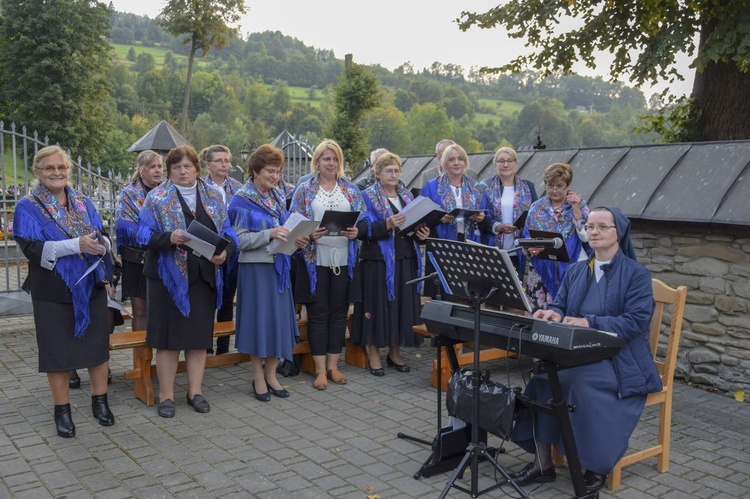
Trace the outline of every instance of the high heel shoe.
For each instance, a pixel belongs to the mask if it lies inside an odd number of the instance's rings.
[[[108,405],[108,399],[106,393],[102,395],[94,395],[91,397],[92,401],[92,409],[93,417],[103,426],[112,426],[115,422],[115,418]]]
[[[271,394],[272,394],[277,397],[282,398],[287,398],[290,396],[290,392],[283,388],[279,389],[278,390],[274,388],[266,381],[267,387]]]
[[[371,368],[370,366],[369,370],[370,374],[377,377],[382,377],[385,375],[385,371],[382,367],[378,368]]]
[[[262,394],[260,394],[256,391],[254,382],[253,380],[252,385],[253,390],[256,399],[263,402],[267,402],[271,400],[271,393],[272,392],[268,391]]]
[[[70,373],[69,384],[69,388],[74,389],[80,388],[81,380],[76,370],[71,370]]]
[[[66,438],[75,437],[75,426],[72,420],[71,408],[69,403],[62,405],[55,405],[54,410],[54,417],[58,436]]]
[[[389,367],[393,367],[399,372],[406,373],[410,372],[410,367],[405,364],[398,364],[393,361],[390,357],[390,355],[387,355],[387,366]]]

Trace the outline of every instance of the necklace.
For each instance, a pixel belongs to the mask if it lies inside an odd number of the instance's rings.
[[[339,198],[340,190],[337,183],[330,192],[325,190],[321,187],[318,192],[319,200],[327,210],[331,210],[335,208],[339,203]]]

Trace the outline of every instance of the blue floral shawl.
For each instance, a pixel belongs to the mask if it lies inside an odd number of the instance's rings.
[[[576,231],[582,227],[588,217],[589,209],[585,201],[581,199],[581,212],[583,217],[582,221],[576,220],[571,204],[566,201],[558,208],[554,208],[551,204],[548,196],[544,196],[531,205],[523,235],[526,239],[530,236],[528,230],[536,230],[557,232],[562,234],[571,263],[576,262],[582,246],[588,255],[592,253],[591,249],[580,240]],[[559,262],[533,257],[531,261],[532,267],[539,274],[546,289],[554,297],[556,295],[563,277],[570,263]]]
[[[249,179],[241,189],[237,191],[229,205],[228,212],[231,223],[234,228],[244,228],[256,232],[280,226],[286,222],[289,214],[286,209],[286,202],[285,197],[281,190],[276,188],[272,189],[269,197],[262,196],[255,186],[252,179]],[[285,289],[290,287],[291,256],[279,253],[274,256],[274,266],[277,273],[278,290],[279,294]]]
[[[233,196],[244,186],[241,182],[229,176],[226,177],[226,180],[222,186],[217,185],[215,181],[208,174],[204,179],[207,184],[212,186],[216,188],[223,188],[226,194],[226,201],[227,207]]]
[[[89,234],[96,230],[103,230],[102,223],[93,204],[89,198],[70,187],[66,187],[68,206],[61,206],[57,199],[40,181],[32,191],[19,201],[16,207],[14,217],[14,233],[21,238],[39,242],[60,241]],[[75,320],[75,337],[81,338],[90,323],[89,302],[94,284],[104,279],[105,271],[102,264],[77,284],[78,281],[93,261],[88,259],[79,253],[58,258],[53,271],[60,275],[71,293]]]
[[[499,176],[495,175],[483,183],[490,219],[494,222],[502,223],[503,218],[502,207],[502,197],[503,187],[502,182]],[[514,181],[513,220],[517,220],[522,213],[530,208],[535,199],[535,193],[532,192],[527,181],[515,174]],[[488,245],[503,248],[503,242],[504,234],[499,235],[491,233],[488,241]],[[521,271],[519,278],[522,278],[525,265],[525,258],[522,252],[518,252],[519,264]],[[521,229],[516,231],[515,237],[520,237]]]
[[[121,190],[116,204],[115,215],[115,222],[117,242],[118,249],[124,246],[139,246],[136,241],[137,226],[140,212],[146,197],[146,190],[141,180],[136,179]]]
[[[312,203],[320,188],[318,173],[297,187],[289,211],[295,211],[309,219],[313,219]],[[339,178],[337,182],[345,198],[349,201],[352,211],[364,212],[364,202],[359,189],[354,184],[343,178]],[[317,280],[316,265],[316,241],[311,239],[302,251],[310,282],[310,293],[315,294]],[[348,245],[348,257],[347,261],[349,278],[352,279],[354,267],[357,261],[358,251],[358,239],[350,239]]]
[[[186,224],[176,188],[173,181],[169,180],[149,192],[140,213],[137,232],[137,243],[144,246],[148,244],[153,234],[160,232],[171,232],[179,229],[186,230]],[[187,252],[178,247],[172,250],[159,253],[158,273],[165,286],[172,296],[175,304],[183,316],[190,317],[190,306],[188,294]],[[236,236],[229,223],[226,207],[219,190],[207,186],[203,179],[198,178],[196,186],[198,197],[206,213],[211,219],[222,237],[229,238],[237,245]],[[223,286],[220,266],[216,266],[215,274],[217,293],[217,308],[221,307]]]
[[[372,237],[372,224],[384,221],[394,214],[387,196],[383,190],[379,180],[374,183],[362,192],[366,211],[361,219],[367,223],[368,229],[368,237]],[[392,232],[388,238],[378,240],[378,244],[385,261],[386,273],[387,297],[389,301],[395,300],[395,238]],[[410,192],[399,184],[397,188],[397,193],[405,205],[414,200]],[[416,242],[412,241],[417,259],[418,275],[421,275],[422,262],[420,252]]]
[[[447,174],[443,174],[425,184],[421,194],[428,197],[440,205],[448,213],[457,207]],[[468,210],[475,210],[486,209],[486,201],[483,192],[483,185],[465,174],[462,178],[461,196],[463,207]],[[439,238],[457,240],[457,222],[454,218],[453,222],[436,224],[435,230]],[[464,222],[466,238],[476,242],[481,242],[481,233],[478,224],[470,217],[466,217]]]

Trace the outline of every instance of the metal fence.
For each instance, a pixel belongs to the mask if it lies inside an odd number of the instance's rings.
[[[295,186],[299,178],[309,173],[313,153],[315,149],[315,146],[307,142],[307,139],[300,136],[296,137],[292,135],[283,138],[277,146],[282,150],[285,158],[284,177],[284,181]]]
[[[2,238],[0,249],[0,263],[3,267],[0,277],[0,293],[19,291],[26,273],[25,259],[12,238],[12,219],[17,201],[27,194],[35,179],[32,169],[33,158],[38,150],[50,144],[47,136],[41,139],[36,131],[29,135],[25,126],[18,129],[15,123],[11,123],[10,128],[6,128],[4,122],[0,120],[0,209],[0,231]],[[71,175],[70,183],[74,188],[87,195],[96,206],[105,228],[112,234],[112,228],[116,198],[124,181],[119,175],[115,176],[111,170],[103,172],[101,166],[94,166],[88,162],[84,164],[80,156],[74,159],[68,149],[67,151],[74,165]]]

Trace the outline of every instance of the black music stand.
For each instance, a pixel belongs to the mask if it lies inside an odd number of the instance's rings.
[[[530,306],[508,254],[499,248],[468,242],[437,239],[428,239],[426,251],[432,254],[437,264],[437,272],[442,274],[447,287],[446,292],[455,296],[469,299],[474,310],[473,363],[472,374],[473,406],[471,426],[471,441],[462,460],[446,484],[439,497],[444,498],[453,487],[458,489],[475,497],[500,487],[498,483],[480,491],[478,485],[478,465],[480,458],[490,462],[494,467],[518,493],[522,497],[528,497],[524,491],[516,484],[488,451],[485,444],[479,441],[479,435],[480,349],[480,329],[481,305],[495,295],[501,305],[530,311]],[[471,472],[471,488],[467,489],[455,483],[470,461]]]

